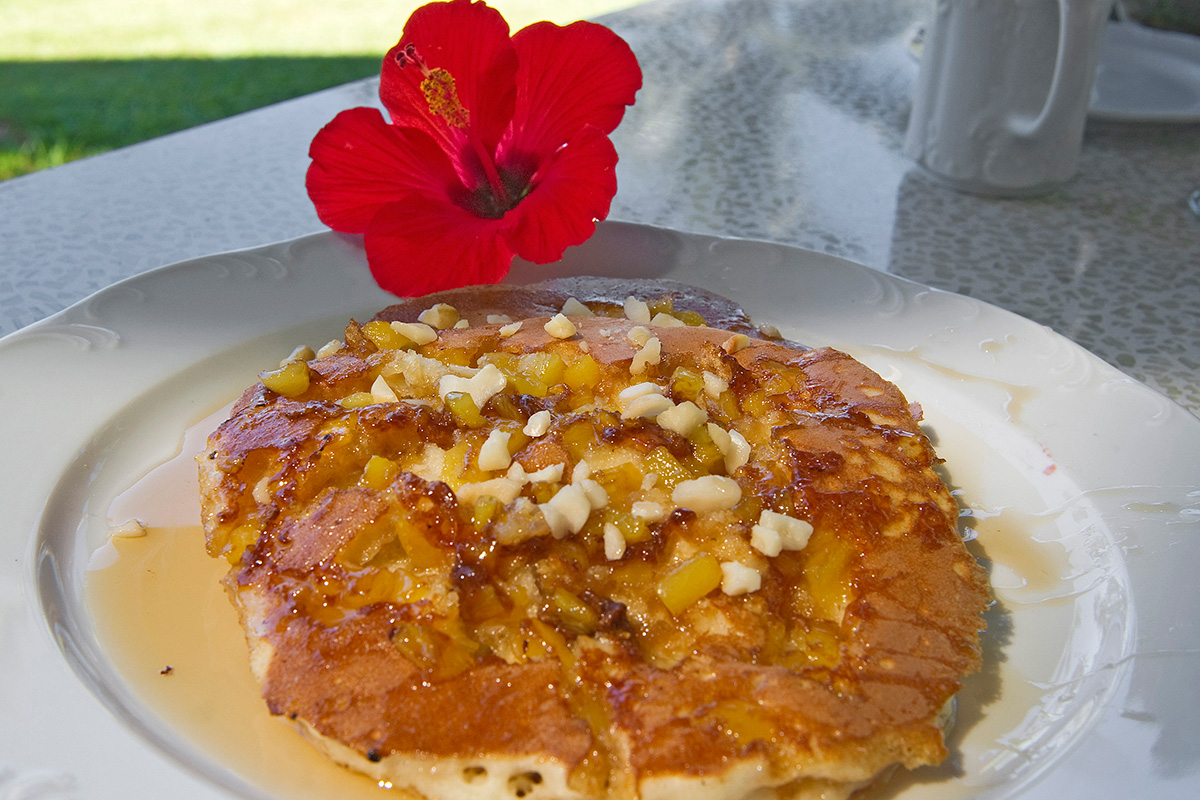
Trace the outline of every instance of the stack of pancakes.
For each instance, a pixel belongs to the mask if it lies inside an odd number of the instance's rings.
[[[914,767],[944,760],[945,707],[981,658],[978,639],[988,595],[984,574],[960,541],[955,503],[933,468],[939,462],[900,391],[848,355],[829,349],[807,349],[760,333],[733,303],[694,288],[670,283],[570,279],[528,287],[477,287],[401,303],[315,353],[301,351],[245,392],[198,460],[208,552],[231,561],[227,585],[242,616],[255,673],[270,711],[293,720],[335,759],[378,779],[438,799],[509,797],[844,797],[896,764]]]

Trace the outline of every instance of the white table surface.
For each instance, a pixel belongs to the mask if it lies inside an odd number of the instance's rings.
[[[1088,123],[1079,176],[1051,196],[1026,200],[994,200],[957,193],[928,179],[900,152],[918,66],[906,47],[910,32],[927,15],[929,0],[657,0],[602,19],[631,43],[644,69],[645,86],[614,138],[621,159],[612,218],[707,234],[762,239],[814,249],[1001,306],[1052,328],[1195,413],[1200,412],[1200,221],[1187,207],[1187,196],[1200,185],[1200,124]],[[308,145],[317,130],[343,108],[375,103],[376,80],[350,84],[0,184],[0,336],[42,319],[119,279],[193,257],[288,239],[322,229],[303,188]]]
[[[926,14],[928,0],[659,0],[611,15],[603,20],[629,41],[642,62],[646,84],[614,138],[621,158],[613,218],[719,235],[765,239],[815,249],[996,304],[1051,327],[1193,411],[1200,412],[1200,220],[1187,209],[1186,198],[1200,183],[1200,125],[1093,122],[1086,129],[1080,174],[1056,194],[1032,200],[989,200],[952,191],[929,180],[900,152],[918,65],[906,48],[907,35]],[[340,109],[374,102],[375,81],[354,83],[0,184],[0,336],[40,319],[120,278],[187,258],[289,238],[322,229],[302,188],[311,136]]]

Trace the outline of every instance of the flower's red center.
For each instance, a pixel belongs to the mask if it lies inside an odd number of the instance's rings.
[[[420,85],[430,112],[445,119],[450,126],[462,130],[486,177],[487,186],[480,185],[472,194],[470,202],[473,211],[485,216],[498,218],[515,206],[529,187],[517,187],[515,192],[501,176],[492,153],[485,148],[477,133],[470,124],[470,113],[458,97],[454,78],[447,69],[430,68],[413,43],[409,43],[396,54],[396,61],[402,68],[413,66],[420,70],[424,77]]]

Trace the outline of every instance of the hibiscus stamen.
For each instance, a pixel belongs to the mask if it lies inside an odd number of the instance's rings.
[[[466,129],[469,123],[469,112],[462,104],[458,97],[454,78],[447,70],[439,68],[431,69],[417,51],[415,45],[409,43],[395,56],[397,63],[403,68],[411,65],[417,67],[424,77],[420,85],[430,111],[446,119],[451,126]]]
[[[468,140],[480,162],[497,201],[502,206],[507,207],[510,201],[509,195],[497,171],[493,155],[488,153],[479,138],[470,127],[470,114],[458,98],[454,77],[447,70],[440,68],[430,68],[413,43],[408,43],[395,56],[397,63],[403,68],[411,65],[419,69],[424,77],[420,85],[429,109],[433,114],[443,117],[450,126],[465,130]]]
[[[451,126],[466,129],[469,122],[469,112],[462,105],[458,98],[453,77],[449,72],[443,69],[433,69],[420,84],[431,112],[444,117]]]

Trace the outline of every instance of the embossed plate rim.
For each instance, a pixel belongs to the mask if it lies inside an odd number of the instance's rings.
[[[0,727],[0,799],[32,786],[66,797],[155,796],[165,791],[186,799],[224,796],[217,787],[190,774],[122,725],[83,686],[58,649],[74,646],[62,619],[45,618],[38,600],[62,591],[53,581],[72,577],[34,535],[43,521],[42,503],[88,444],[132,399],[161,386],[184,366],[237,343],[322,319],[362,313],[389,301],[370,281],[355,239],[324,233],[259,248],[196,259],[124,280],[59,314],[0,340],[0,415],[25,423],[11,433],[0,471],[0,502],[11,512],[0,536],[0,635],[12,646],[0,652],[0,712],[18,724]],[[1200,495],[1194,461],[1200,449],[1200,420],[1047,329],[981,302],[931,289],[823,254],[762,242],[722,239],[622,223],[605,223],[589,243],[568,253],[562,269],[629,276],[655,273],[722,291],[799,341],[844,347],[913,393],[912,387],[946,386],[947,405],[1000,402],[1021,420],[1020,439],[1034,443],[1030,467],[1073,478],[1100,492],[1079,507],[1122,537],[1121,546],[1190,530]],[[1153,728],[1150,710],[1130,723],[1130,685],[1138,664],[1167,650],[1164,632],[1128,625],[1127,656],[1083,677],[1112,676],[1112,687],[1096,693],[1087,736],[1067,736],[1071,748],[1046,775],[1028,773],[1018,785],[990,787],[989,794],[1051,797],[1061,779],[1098,786],[1097,797],[1116,797],[1130,787],[1094,768],[1093,746],[1109,732],[1123,736],[1130,724]],[[1197,545],[1176,536],[1167,551],[1136,563],[1130,579],[1136,603],[1165,561],[1197,553]],[[1150,747],[1117,754],[1138,761],[1130,779],[1138,790],[1196,788],[1195,779],[1180,782],[1155,773]],[[1200,610],[1194,577],[1173,610]],[[1081,421],[1113,426],[1112,439],[1099,446]],[[511,279],[535,280],[554,271],[518,264]],[[1195,653],[1179,652],[1167,671],[1195,670]],[[937,796],[937,785],[915,785],[902,796]],[[1142,509],[1171,502],[1182,509],[1172,517]],[[984,401],[972,400],[972,383],[984,382]],[[1103,494],[1106,487],[1122,488],[1115,500]],[[1167,455],[1151,459],[1151,448],[1161,445]],[[1134,474],[1136,486],[1119,483]]]

